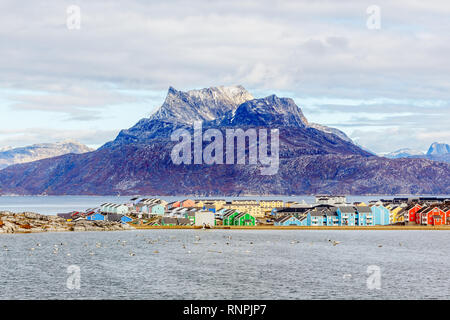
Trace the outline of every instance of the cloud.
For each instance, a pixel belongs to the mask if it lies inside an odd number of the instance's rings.
[[[97,89],[80,86],[48,86],[45,91],[41,91],[24,94],[13,94],[6,97],[15,102],[10,105],[11,108],[17,110],[40,111],[68,114],[68,120],[90,121],[100,119],[100,111],[106,107],[117,104],[137,102],[137,99],[129,95],[120,94],[116,91],[105,89]]]
[[[77,4],[81,9],[81,30],[68,30],[66,26],[66,8],[70,4],[54,0],[29,3],[25,6],[11,0],[3,0],[0,5],[2,16],[0,23],[0,87],[11,91],[24,90],[29,92],[7,97],[14,100],[13,109],[62,114],[70,121],[86,122],[101,121],[110,107],[143,101],[124,94],[120,90],[146,90],[162,93],[171,85],[182,90],[220,85],[241,84],[251,90],[291,92],[300,101],[312,97],[324,97],[334,100],[350,100],[351,104],[325,104],[306,107],[305,112],[329,125],[337,114],[343,120],[335,123],[344,128],[380,126],[382,121],[389,121],[401,129],[406,124],[426,131],[431,127],[423,121],[434,121],[433,133],[447,128],[438,118],[448,116],[450,96],[450,66],[447,55],[450,50],[450,8],[445,1],[376,1],[381,10],[381,30],[369,30],[366,26],[368,3],[352,0],[337,4],[332,0],[312,1],[209,1],[205,0],[153,2],[137,0],[101,1],[78,0]],[[374,148],[379,145],[367,136],[366,145]],[[378,140],[384,140],[384,131],[376,131]],[[385,116],[393,109],[396,113],[395,118]],[[379,122],[365,113],[378,114]],[[398,134],[408,136],[407,131],[400,130]],[[440,107],[431,103],[441,101]],[[398,149],[404,140],[398,140]]]
[[[75,140],[80,141],[92,147],[98,147],[104,144],[104,142],[112,139],[117,135],[118,131],[116,130],[57,130],[37,127],[35,128],[31,128],[11,130],[0,130],[0,146],[13,146],[17,147],[30,145],[32,144],[60,142],[66,140]]]

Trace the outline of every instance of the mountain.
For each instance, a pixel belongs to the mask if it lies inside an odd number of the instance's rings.
[[[427,154],[429,156],[441,155],[450,154],[450,145],[444,143],[440,143],[434,142],[429,148]]]
[[[158,111],[150,118],[156,120],[191,124],[195,121],[210,121],[222,117],[228,112],[236,110],[239,105],[255,98],[246,90],[241,86],[233,86],[227,87],[222,86],[218,87],[214,87],[197,90],[192,90],[185,92],[179,91],[170,86],[165,101]]]
[[[70,153],[74,153],[79,154],[89,152],[93,150],[84,145],[74,141],[63,141],[65,142],[49,143],[37,144],[25,147],[15,148],[8,147],[0,149],[0,169],[4,168],[11,165],[30,162],[42,159],[49,158]]]
[[[412,157],[417,156],[423,156],[424,154],[423,152],[416,150],[408,148],[403,148],[398,150],[384,155],[385,157],[393,159],[402,158]]]
[[[5,194],[98,194],[102,195],[121,194],[223,196],[284,194],[285,195],[327,193],[352,194],[423,194],[450,193],[450,164],[431,161],[424,159],[389,159],[376,156],[362,149],[330,128],[310,124],[293,100],[272,95],[264,98],[255,98],[241,86],[217,87],[185,92],[170,88],[163,104],[151,117],[139,120],[136,125],[120,132],[114,141],[110,141],[94,152],[83,154],[70,154],[9,167],[0,171],[0,193]],[[197,163],[176,165],[171,158],[172,152],[179,142],[171,140],[171,135],[179,128],[184,135],[194,134],[193,125],[197,121],[202,121],[203,130],[215,129],[214,143],[220,146],[213,153],[219,159],[222,150],[224,159],[226,151],[225,142],[228,131],[241,130],[248,133],[253,129],[279,129],[279,166],[274,175],[263,175],[261,169],[267,164],[215,164]],[[245,154],[251,154],[253,146],[262,146],[261,140],[255,140],[244,147]],[[205,153],[211,142],[203,140],[199,146]],[[191,142],[186,145],[195,152],[196,144]],[[231,150],[237,152],[239,148],[234,145]]]
[[[400,149],[394,152],[385,155],[383,156],[392,159],[405,158],[419,158],[426,159],[434,161],[445,162],[450,163],[450,145],[441,143],[434,142],[429,148],[427,153],[425,154],[422,152],[417,150],[406,148]]]
[[[7,151],[13,149],[13,148],[9,146],[4,146],[6,147],[0,147],[0,152]]]

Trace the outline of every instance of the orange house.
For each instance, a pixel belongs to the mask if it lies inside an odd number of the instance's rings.
[[[182,201],[181,202],[181,206],[184,207],[188,207],[190,208],[195,206],[195,201],[190,199],[186,199]]]
[[[180,207],[181,205],[180,201],[173,201],[175,202],[171,202],[167,204],[167,209]]]

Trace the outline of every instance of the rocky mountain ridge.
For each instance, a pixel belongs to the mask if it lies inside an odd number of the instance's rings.
[[[212,88],[183,92],[170,88],[162,107],[149,118],[142,119],[133,127],[121,131],[115,140],[107,143],[96,151],[79,155],[71,154],[10,167],[0,171],[0,194],[97,194],[101,195],[128,194],[219,196],[237,196],[245,194],[276,195],[292,195],[325,193],[356,194],[450,194],[450,165],[423,159],[388,159],[376,156],[362,149],[340,134],[335,134],[333,128],[309,124],[299,107],[289,98],[281,98],[274,95],[263,98],[255,98],[238,86],[230,89],[226,87]],[[171,152],[176,143],[170,139],[172,133],[180,127],[193,134],[193,121],[202,121],[203,129],[214,128],[223,133],[228,129],[239,129],[246,130],[254,128],[279,129],[279,169],[275,175],[264,176],[260,174],[261,164],[185,164],[175,165],[171,158]],[[209,143],[204,141],[202,147]],[[247,144],[245,152],[249,152]]]

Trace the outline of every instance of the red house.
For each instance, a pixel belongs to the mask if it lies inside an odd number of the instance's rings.
[[[442,210],[445,211],[445,217],[446,215],[445,224],[450,225],[450,206],[448,206],[444,209]]]
[[[419,204],[411,204],[410,207],[405,210],[406,212],[406,221],[411,222],[416,222],[416,213],[423,207]]]
[[[421,217],[420,216],[421,224],[426,225],[441,225],[446,224],[446,212],[442,210],[442,208],[438,206],[432,206],[423,211],[421,209],[420,213]]]
[[[415,214],[415,220],[416,224],[423,224],[422,221],[423,223],[422,215],[430,209],[429,207],[422,207],[422,208],[418,210]]]

